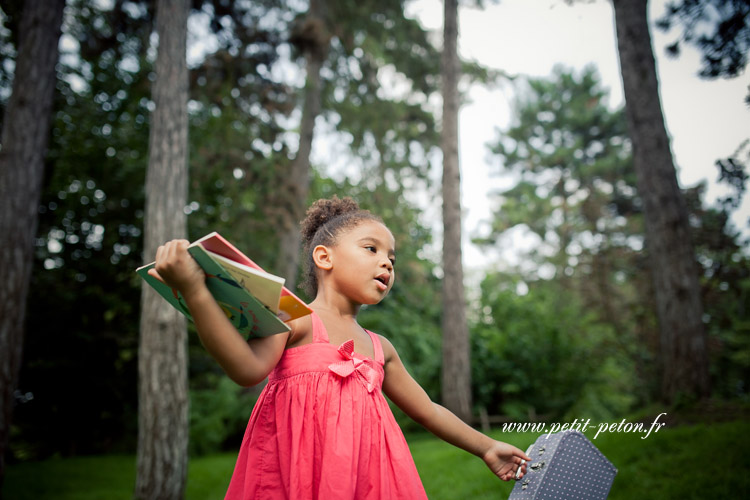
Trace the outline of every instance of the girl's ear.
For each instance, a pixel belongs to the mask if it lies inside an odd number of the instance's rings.
[[[332,260],[332,256],[329,248],[323,245],[318,245],[313,249],[312,253],[313,261],[316,267],[323,270],[330,270],[333,266]]]

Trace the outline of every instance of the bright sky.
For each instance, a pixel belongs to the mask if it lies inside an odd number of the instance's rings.
[[[556,63],[581,70],[587,64],[595,64],[606,87],[610,89],[610,106],[623,106],[623,96],[616,45],[613,12],[610,1],[605,0],[569,6],[561,0],[501,0],[499,5],[488,5],[482,10],[461,7],[459,14],[459,51],[462,56],[511,74],[547,77]],[[678,168],[678,178],[683,187],[694,185],[704,179],[710,182],[707,200],[712,204],[723,191],[714,184],[718,176],[714,161],[731,155],[750,134],[750,111],[744,103],[749,81],[747,73],[735,79],[706,81],[698,78],[699,58],[698,52],[686,47],[678,60],[665,57],[664,47],[675,39],[676,31],[666,35],[654,28],[652,38],[659,73],[661,94],[667,129],[672,138],[672,148]],[[498,128],[506,129],[510,123],[512,95],[508,86],[492,91],[476,87],[470,91],[471,103],[462,107],[460,114],[460,162],[462,174],[462,205],[464,209],[464,259],[469,270],[487,261],[486,255],[467,241],[479,230],[481,221],[488,221],[493,210],[486,194],[502,185],[499,177],[490,177],[490,170],[497,169],[498,159],[490,160],[486,144],[495,138]],[[442,32],[443,5],[441,0],[418,0],[411,3],[407,12],[417,17],[426,29]],[[749,194],[734,219],[735,224],[749,231],[750,199]],[[664,10],[665,0],[651,0],[650,5],[651,20],[660,17]],[[513,260],[514,247],[524,244],[518,234],[503,254],[504,259]],[[534,244],[532,240],[526,239],[525,244]]]

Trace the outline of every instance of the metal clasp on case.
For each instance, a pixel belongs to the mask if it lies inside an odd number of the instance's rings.
[[[544,467],[545,463],[546,462],[542,461],[530,465],[530,468],[536,471],[536,470],[540,469]]]

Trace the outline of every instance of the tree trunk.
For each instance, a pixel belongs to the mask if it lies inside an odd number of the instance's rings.
[[[646,226],[647,245],[660,325],[660,362],[662,374],[662,398],[671,403],[681,394],[703,397],[710,393],[706,334],[702,320],[703,311],[698,280],[698,269],[692,244],[686,205],[679,188],[659,98],[658,83],[647,18],[647,0],[613,0],[620,63],[639,194],[643,201]]]
[[[285,186],[282,197],[277,202],[280,212],[280,250],[276,269],[286,280],[285,285],[292,290],[295,285],[299,266],[301,237],[299,230],[299,223],[304,217],[310,185],[310,157],[314,135],[314,125],[321,108],[321,82],[320,71],[326,56],[330,42],[330,36],[326,27],[326,9],[325,0],[311,0],[307,17],[295,30],[292,41],[304,51],[306,62],[306,80],[303,109],[301,119],[298,152],[290,167],[288,174],[282,181]]]
[[[442,183],[444,232],[443,237],[443,266],[444,274],[442,295],[443,307],[443,348],[442,393],[443,404],[466,422],[471,422],[471,395],[469,334],[466,318],[462,262],[461,237],[460,172],[458,158],[458,111],[459,107],[458,84],[460,69],[457,51],[457,0],[445,0],[444,41],[442,64],[443,105],[441,139],[441,146],[443,154],[443,179]]]
[[[18,375],[22,356],[23,336],[27,296],[33,263],[33,243],[38,223],[37,215],[40,199],[56,78],[55,70],[65,0],[46,1],[30,0],[25,3],[19,28],[19,44],[12,92],[4,118],[0,156],[0,202],[4,203],[0,215],[0,261],[3,265],[3,278],[0,282],[0,488],[4,477],[6,454]]]
[[[188,454],[188,416],[186,322],[182,315],[163,301],[150,287],[144,286],[142,291],[139,354],[139,425],[135,497],[139,499],[178,499],[184,496]],[[167,240],[186,237],[186,216],[183,208],[187,205],[188,118],[187,114],[188,76],[186,61],[186,40],[189,0],[159,0],[156,13],[156,28],[159,40],[156,74],[152,92],[155,107],[151,118],[146,193],[144,248],[145,261],[153,260],[158,245]]]

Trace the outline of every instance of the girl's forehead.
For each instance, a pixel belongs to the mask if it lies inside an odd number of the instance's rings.
[[[389,229],[381,222],[373,220],[364,220],[351,229],[348,233],[351,237],[358,239],[368,237],[374,238],[388,244],[392,247],[395,245],[395,239]]]

